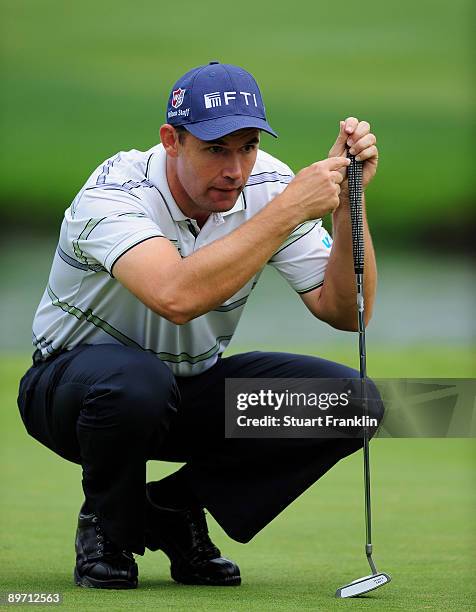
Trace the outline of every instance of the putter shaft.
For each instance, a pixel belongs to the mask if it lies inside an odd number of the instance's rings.
[[[351,161],[348,170],[348,177],[354,265],[354,269],[356,276],[359,344],[360,388],[362,401],[364,421],[363,442],[364,464],[365,513],[366,535],[365,553],[373,575],[362,577],[336,590],[336,597],[341,598],[356,597],[369,592],[386,584],[392,580],[388,574],[378,572],[372,557],[371,507],[369,434],[367,425],[368,409],[366,390],[367,373],[366,368],[366,359],[364,307],[364,289],[363,284],[364,262],[363,217],[362,208],[362,162],[356,161],[354,156],[347,154]]]
[[[368,413],[368,409],[366,391],[366,356],[365,335],[364,312],[363,277],[362,273],[356,273],[357,291],[358,318],[359,328],[359,355],[361,387],[361,396],[363,403],[364,427],[363,443],[364,465],[365,514],[366,532],[366,540],[365,551],[371,570],[374,575],[378,573],[372,557],[371,503],[370,482],[370,458],[368,429],[366,425]]]
[[[372,557],[372,538],[370,472],[370,458],[368,429],[366,425],[368,413],[366,390],[366,350],[364,313],[365,311],[363,274],[364,270],[364,249],[362,203],[362,162],[358,162],[354,156],[350,155],[351,163],[349,167],[349,195],[351,211],[354,263],[354,268],[356,276],[358,321],[359,349],[359,364],[361,384],[361,396],[363,404],[364,425],[363,440],[364,468],[365,514],[366,536],[365,553],[373,575],[378,573]]]

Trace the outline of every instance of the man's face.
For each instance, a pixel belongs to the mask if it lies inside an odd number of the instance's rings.
[[[176,177],[181,187],[190,200],[190,205],[196,207],[196,213],[224,212],[230,210],[234,205],[245,186],[256,160],[259,144],[259,129],[241,129],[215,141],[203,141],[188,133],[184,135],[183,143],[179,144],[174,166]]]

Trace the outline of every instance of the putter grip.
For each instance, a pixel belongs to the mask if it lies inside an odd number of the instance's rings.
[[[349,198],[351,219],[354,268],[356,274],[362,274],[364,269],[364,249],[363,226],[362,199],[362,174],[363,162],[355,160],[355,156],[348,154],[350,161],[348,168],[348,176]]]

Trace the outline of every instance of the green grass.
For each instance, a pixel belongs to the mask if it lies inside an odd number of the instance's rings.
[[[98,7],[97,2],[66,3],[61,0],[5,0],[2,18],[3,145],[0,156],[2,172],[1,216],[10,221],[57,227],[61,215],[87,177],[103,159],[122,149],[146,149],[156,143],[168,93],[176,78],[191,67],[214,59],[243,65],[255,74],[262,88],[271,123],[280,134],[280,139],[264,138],[264,147],[298,169],[326,155],[335,137],[339,119],[349,115],[369,118],[380,141],[381,170],[371,190],[370,216],[374,229],[385,226],[388,236],[407,236],[417,224],[454,223],[463,229],[472,209],[472,132],[474,124],[472,78],[472,1],[404,0],[391,6],[372,0],[358,6],[346,0],[338,5],[301,0],[292,5],[244,0],[237,5],[225,5],[217,0],[207,2],[206,17],[201,3],[185,0],[178,5],[147,1],[140,8],[125,0]]]
[[[166,557],[158,552],[139,557],[140,587],[136,592],[108,592],[79,589],[72,584],[74,522],[81,501],[80,468],[62,460],[27,436],[21,423],[15,403],[18,380],[30,363],[27,355],[0,358],[1,441],[1,566],[0,591],[62,592],[64,599],[63,610],[118,610],[132,608],[150,610],[341,610],[474,610],[474,552],[476,543],[474,470],[475,440],[383,439],[372,442],[375,557],[380,568],[392,574],[393,582],[379,591],[358,600],[337,601],[332,596],[337,587],[368,572],[363,551],[363,509],[360,453],[340,463],[246,546],[230,541],[211,519],[212,536],[225,553],[240,563],[244,585],[234,589],[179,586],[170,581]],[[445,347],[438,350],[387,351],[374,347],[371,368],[374,376],[474,376],[471,351]],[[175,468],[174,464],[149,463],[149,477],[159,478]],[[356,362],[353,353],[328,349],[321,355],[352,364]]]
[[[476,376],[476,349],[470,345],[444,345],[430,342],[424,345],[394,346],[369,345],[367,352],[367,367],[369,376],[376,378],[471,378]],[[315,352],[311,346],[300,345],[296,346],[288,345],[284,350],[291,352],[306,354],[315,354],[323,358],[342,363],[358,369],[358,348],[356,336],[354,336],[354,342],[349,341],[346,346],[339,346],[325,345],[319,347],[319,351]],[[232,343],[229,354],[243,352],[250,349],[244,346],[236,346]],[[271,346],[260,346],[260,350],[277,350]]]

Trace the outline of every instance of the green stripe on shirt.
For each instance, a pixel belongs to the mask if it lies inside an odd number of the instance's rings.
[[[221,342],[225,340],[231,340],[232,334],[218,337],[214,346],[203,353],[193,356],[185,352],[174,354],[166,352],[156,352],[150,349],[146,349],[136,342],[93,313],[92,309],[88,309],[84,311],[77,307],[69,304],[65,301],[60,299],[53,291],[49,283],[47,286],[48,295],[52,301],[52,305],[58,307],[65,312],[81,320],[91,323],[109,335],[113,337],[122,344],[140,349],[157,355],[161,360],[176,363],[187,362],[193,364],[208,359],[216,354],[219,350]]]

